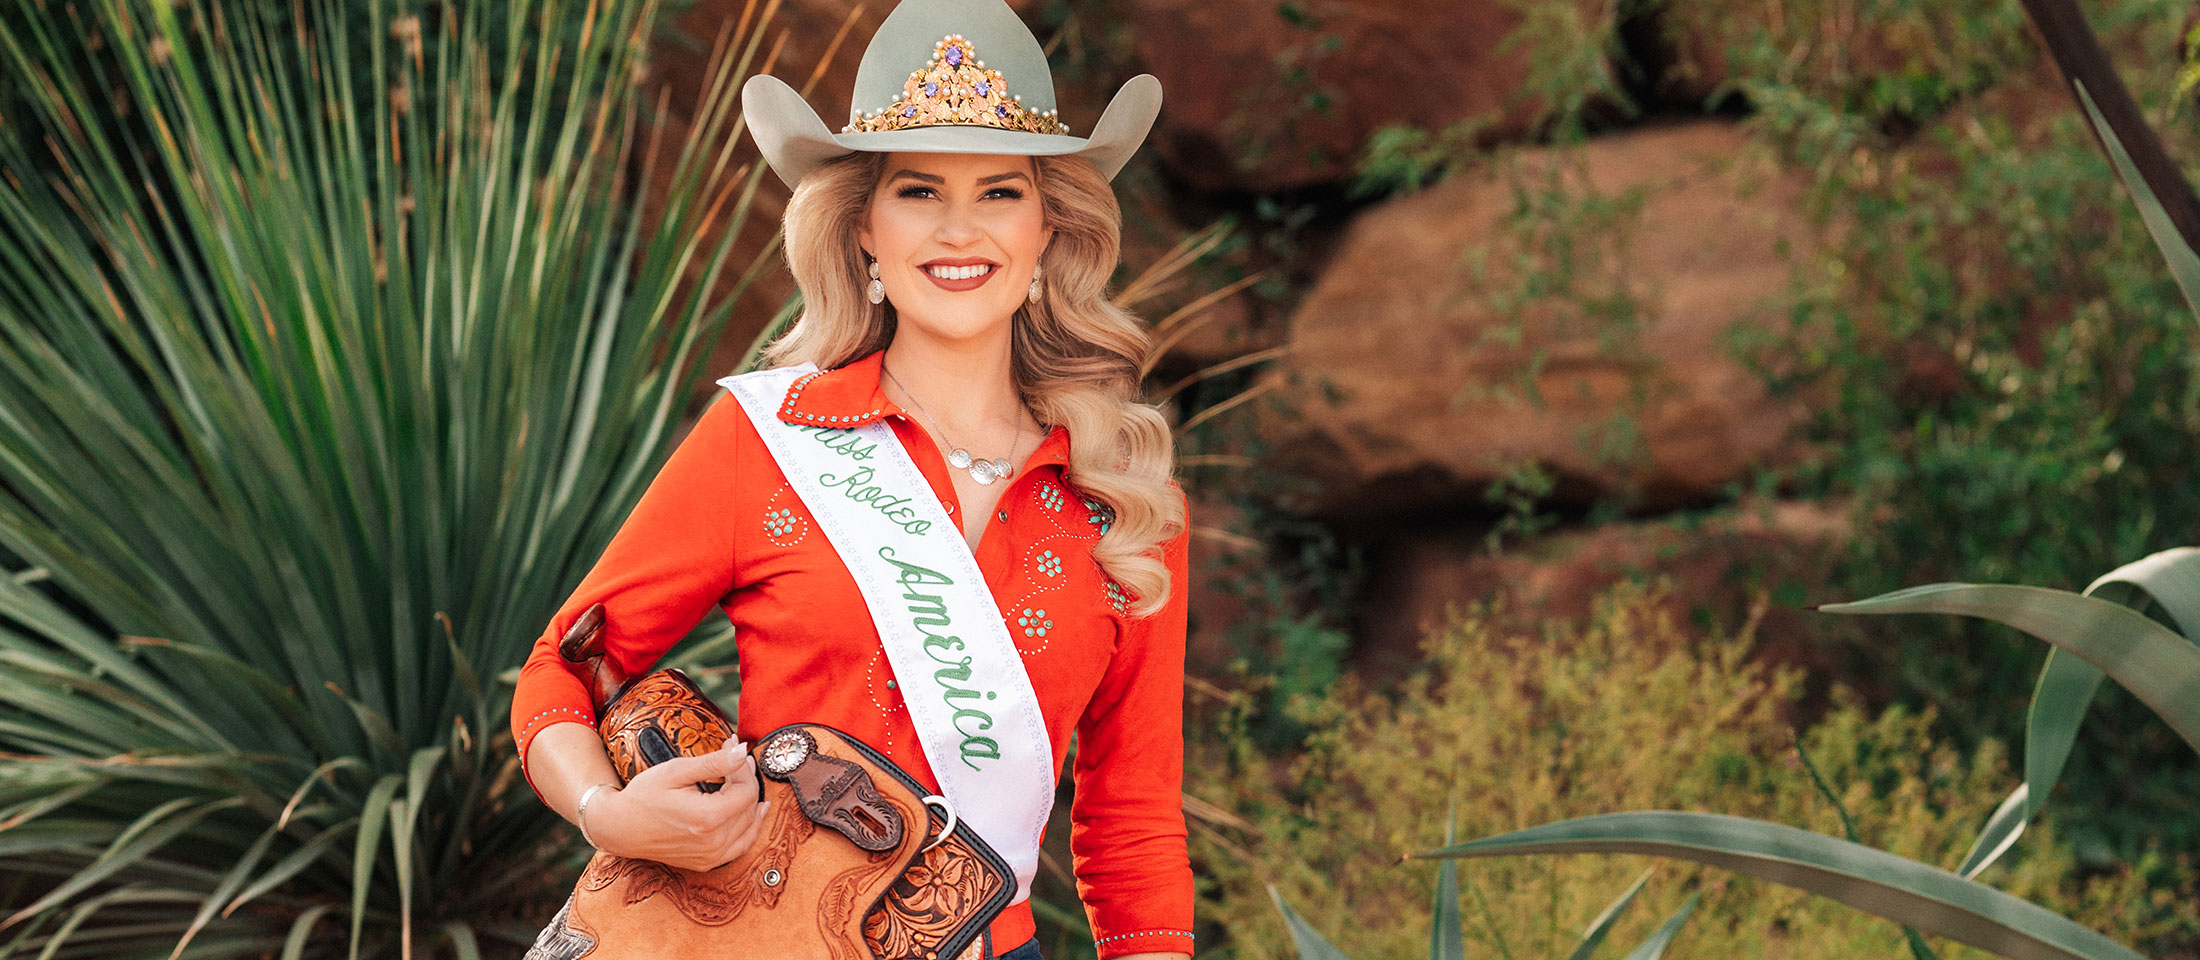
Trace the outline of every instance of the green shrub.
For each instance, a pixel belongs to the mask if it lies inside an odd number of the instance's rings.
[[[1630,809],[1688,809],[1757,817],[1840,836],[1839,816],[1801,769],[1790,724],[1800,693],[1800,674],[1751,662],[1752,633],[1699,637],[1657,609],[1658,593],[1625,586],[1605,596],[1586,624],[1549,624],[1542,636],[1507,635],[1490,627],[1496,610],[1476,606],[1428,637],[1428,668],[1393,697],[1374,694],[1348,676],[1304,714],[1315,731],[1302,756],[1279,760],[1225,741],[1188,766],[1188,791],[1243,820],[1234,826],[1219,815],[1194,820],[1194,852],[1207,878],[1201,917],[1227,929],[1231,957],[1280,959],[1294,955],[1263,884],[1270,883],[1353,957],[1408,957],[1426,949],[1426,918],[1435,865],[1398,865],[1399,855],[1440,845],[1447,809],[1456,798],[1460,837],[1486,836],[1575,816]],[[2005,748],[1990,739],[1966,755],[1934,736],[1932,714],[1894,707],[1874,715],[1837,687],[1833,708],[1799,738],[1854,818],[1864,842],[1915,859],[1953,867],[2015,779]],[[1611,935],[1616,942],[1639,942],[1695,888],[1708,894],[1676,946],[1677,956],[1888,957],[1900,951],[1900,928],[1831,901],[1718,871],[1668,864],[1643,893],[1644,902]],[[1986,879],[2140,949],[2191,943],[2200,932],[2195,865],[2146,857],[2133,865],[2080,875],[2053,815]],[[1524,956],[1569,949],[1582,926],[1648,864],[1647,857],[1513,857],[1461,862],[1470,951],[1491,956],[1493,932]],[[1980,955],[1951,943],[1942,956]]]

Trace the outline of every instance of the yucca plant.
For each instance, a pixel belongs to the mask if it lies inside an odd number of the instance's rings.
[[[2116,680],[2200,751],[2200,625],[2200,549],[2179,547],[2132,562],[2095,580],[2083,593],[2004,584],[1936,583],[1818,609],[1849,614],[1952,613],[2008,623],[2052,645],[2028,711],[2024,780],[1990,818],[1961,864],[1953,872],[1845,840],[1764,821],[1696,812],[1642,811],[1607,814],[1548,824],[1418,854],[1423,857],[1448,858],[1537,853],[1638,853],[1706,863],[1824,895],[1897,922],[2017,958],[2135,960],[2140,954],[2068,919],[1979,882],[1974,878],[2015,843],[2027,822],[2041,811],[2069,756],[2079,725],[2103,678]],[[2026,0],[2025,8],[2062,69],[2077,102],[2134,201],[2189,305],[2200,312],[2200,204],[2143,122],[2073,1]],[[1922,960],[1931,954],[1913,931],[1910,948]],[[2157,606],[2167,624],[2147,614]]]
[[[518,780],[501,683],[654,474],[731,303],[777,252],[734,264],[728,255],[764,170],[736,164],[738,80],[754,65],[774,2],[727,25],[684,143],[659,136],[645,91],[653,0],[295,0],[46,0],[0,16],[0,71],[13,115],[0,116],[0,814],[0,958],[475,956],[530,939],[571,880],[568,833]],[[669,201],[645,221],[642,188],[669,168]]]

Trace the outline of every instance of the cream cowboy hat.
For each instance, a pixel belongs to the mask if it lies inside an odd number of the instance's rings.
[[[1162,99],[1159,80],[1143,73],[1123,83],[1086,138],[1077,136],[1058,118],[1050,69],[1037,39],[1003,0],[903,0],[885,19],[867,47],[856,76],[849,124],[834,134],[795,89],[775,77],[760,74],[747,79],[742,92],[744,118],[768,165],[791,187],[820,163],[857,151],[1083,156],[1111,180],[1149,133]]]

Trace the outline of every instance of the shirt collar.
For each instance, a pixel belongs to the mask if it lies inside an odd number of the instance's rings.
[[[805,374],[791,383],[777,415],[784,423],[807,426],[857,427],[884,417],[898,415],[909,417],[913,414],[888,399],[883,390],[883,348],[835,368]],[[1032,462],[1067,464],[1069,459],[1069,438],[1066,426],[1054,425],[1040,444]]]

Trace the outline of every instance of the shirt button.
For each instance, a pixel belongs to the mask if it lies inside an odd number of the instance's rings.
[[[952,515],[954,511],[954,504],[942,499],[941,504],[947,514]]]
[[[1007,510],[1003,509],[997,512],[997,521],[1004,523],[1009,520]]]

